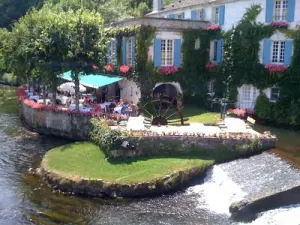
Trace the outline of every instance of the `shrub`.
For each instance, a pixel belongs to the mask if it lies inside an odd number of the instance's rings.
[[[289,124],[293,126],[299,126],[300,124],[300,103],[299,101],[295,101],[293,100],[290,105],[288,112],[288,116]]]
[[[274,104],[270,102],[266,95],[263,93],[262,93],[258,96],[255,107],[255,111],[256,115],[260,118],[268,121],[272,121],[274,118]]]
[[[107,153],[112,150],[114,150],[119,149],[122,143],[122,132],[118,129],[111,129],[108,124],[107,121],[93,118],[91,121],[92,128],[90,134],[91,139],[104,151]]]

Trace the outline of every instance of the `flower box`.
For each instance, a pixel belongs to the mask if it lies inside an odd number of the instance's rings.
[[[213,25],[209,25],[209,28],[208,26],[207,30],[214,31],[220,30],[220,26],[216,24],[211,24]]]
[[[126,74],[131,71],[131,66],[127,65],[121,65],[120,68],[120,72]]]
[[[108,64],[104,66],[105,71],[112,72],[114,71],[114,66],[112,64]]]
[[[166,75],[171,75],[177,72],[178,72],[179,68],[180,67],[172,66],[162,66],[158,68],[158,72],[161,74]]]
[[[269,70],[270,73],[281,73],[285,72],[286,68],[283,64],[267,64],[266,63],[265,68]]]
[[[288,23],[284,21],[273,21],[272,23],[271,21],[271,26],[278,29],[284,29],[288,28]]]
[[[208,62],[205,66],[207,70],[211,70],[217,66],[217,63],[213,62]]]

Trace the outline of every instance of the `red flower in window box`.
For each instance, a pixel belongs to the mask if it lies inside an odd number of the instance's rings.
[[[121,65],[120,68],[120,72],[124,73],[124,74],[128,73],[131,69],[131,66],[125,65]]]
[[[158,72],[161,74],[166,75],[170,75],[175,73],[178,72],[179,68],[180,67],[172,66],[161,66],[160,68],[159,66]]]
[[[275,28],[284,28],[284,29],[288,28],[288,23],[284,21],[273,21],[272,23],[271,21],[271,26]]]
[[[212,62],[208,62],[205,66],[207,70],[210,70],[216,67],[218,65],[216,63]]]
[[[206,29],[208,30],[215,31],[220,29],[220,26],[216,24],[213,24],[209,25],[210,26]]]
[[[271,73],[275,73],[277,72],[281,73],[285,71],[286,69],[286,67],[282,64],[269,64],[265,65],[265,68],[269,70]]]
[[[114,70],[114,66],[112,64],[108,64],[104,66],[104,69],[109,72],[113,72]]]

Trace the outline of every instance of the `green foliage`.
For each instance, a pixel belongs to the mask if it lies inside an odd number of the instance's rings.
[[[252,5],[246,12],[241,21],[224,35],[224,54],[222,68],[224,78],[229,89],[235,89],[243,84],[252,84],[258,88],[265,88],[275,84],[276,78],[272,77],[266,69],[259,62],[259,57],[260,41],[265,38],[269,38],[273,34],[274,30],[272,27],[255,22],[256,18],[262,9],[260,5]],[[232,90],[227,90],[228,92],[232,92]]]
[[[140,85],[142,98],[149,96],[149,92],[151,94],[154,83],[154,81],[151,77],[155,76],[155,72],[156,72],[154,68],[153,63],[148,60],[148,50],[151,45],[153,40],[155,36],[156,28],[149,26],[142,26],[137,34],[136,39],[136,48],[135,65],[135,69],[134,80]]]
[[[271,103],[268,98],[264,93],[261,93],[257,99],[255,107],[255,112],[258,117],[267,121],[271,121],[274,119],[273,115],[274,107],[274,103]]]
[[[3,27],[9,28],[10,25],[21,17],[26,14],[26,13],[30,8],[34,7],[38,8],[42,6],[44,0],[21,0],[23,1],[17,0],[0,0],[0,28]]]
[[[116,150],[119,149],[122,143],[122,132],[118,129],[111,129],[108,125],[106,121],[102,121],[95,119],[91,119],[91,123],[92,127],[90,135],[91,139],[95,143],[103,150],[107,153],[108,152],[112,150]]]
[[[104,29],[106,37],[115,37],[119,36],[124,37],[128,37],[135,36],[140,30],[141,25],[132,25],[134,26],[117,27],[109,27]]]
[[[183,64],[181,69],[179,73],[179,81],[182,87],[185,98],[185,102],[203,105],[204,96],[207,92],[207,82],[213,79],[220,80],[223,78],[218,74],[218,70],[214,73],[208,71],[205,67],[208,61],[209,57],[210,41],[221,38],[222,35],[220,31],[187,30],[183,32],[183,39],[184,41],[182,46],[183,60]],[[195,49],[195,42],[198,38],[200,41],[200,49]],[[221,87],[218,89],[221,90]],[[219,93],[215,93],[218,95]]]

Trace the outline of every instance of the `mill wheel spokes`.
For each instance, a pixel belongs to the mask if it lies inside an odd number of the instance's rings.
[[[159,99],[154,99],[146,103],[144,106],[140,107],[140,114],[141,114],[145,117],[145,121],[146,121],[152,125],[158,126],[165,125],[170,125],[174,124],[174,125],[179,123],[184,126],[184,121],[186,121],[189,119],[184,119],[182,114],[181,112],[183,108],[184,107],[177,107],[175,99],[169,100],[162,98]]]

